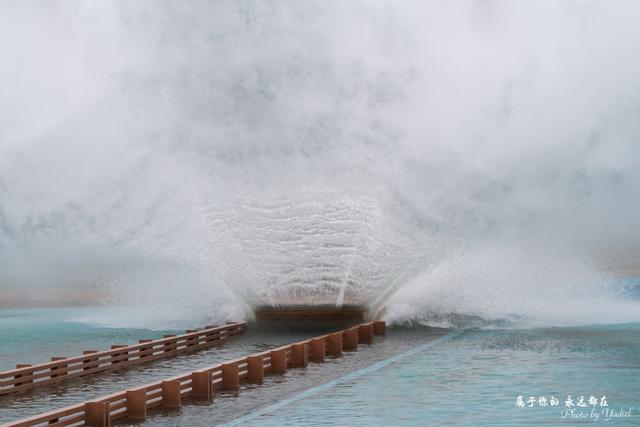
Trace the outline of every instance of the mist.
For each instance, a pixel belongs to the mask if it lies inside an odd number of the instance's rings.
[[[461,318],[571,324],[640,320],[640,307],[617,293],[611,276],[640,269],[640,143],[640,4],[633,1],[349,1],[136,1],[3,1],[0,13],[0,287],[92,286],[106,290],[103,304],[160,306],[191,320],[250,316],[251,306],[291,304],[365,304],[372,312],[385,307],[389,320],[452,324]],[[146,313],[134,322],[155,322],[158,313]]]

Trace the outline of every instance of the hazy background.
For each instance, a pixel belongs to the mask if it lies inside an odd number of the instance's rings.
[[[0,287],[8,298],[20,290],[91,289],[85,299],[104,304],[130,304],[154,307],[141,315],[102,320],[135,325],[154,322],[160,316],[189,317],[195,322],[214,311],[221,318],[242,316],[248,304],[302,302],[364,303],[376,309],[386,304],[389,319],[455,323],[459,315],[488,319],[521,319],[552,324],[640,320],[640,307],[618,295],[612,275],[639,273],[640,233],[640,4],[636,1],[171,1],[3,1],[0,5]]]

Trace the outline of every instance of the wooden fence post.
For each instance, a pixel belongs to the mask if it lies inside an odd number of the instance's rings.
[[[239,367],[237,363],[224,363],[221,365],[222,377],[221,386],[223,390],[239,390]]]
[[[153,345],[149,345],[151,346],[146,346],[140,347],[139,352],[139,358],[143,358],[147,357],[152,356],[153,350]],[[148,339],[141,339],[137,342],[140,344],[150,343],[154,340]]]
[[[385,335],[386,333],[386,322],[384,321],[374,321],[373,324],[373,333],[376,335]]]
[[[366,325],[362,325],[358,326],[358,341],[359,343],[368,344],[372,344],[373,340],[373,325],[371,324],[364,324]]]
[[[219,331],[211,331],[205,335],[205,341],[207,344],[212,342],[217,341],[220,339]]]
[[[324,362],[326,353],[325,346],[325,341],[324,337],[320,338],[316,338],[311,340],[310,345],[310,360],[317,363]]]
[[[82,364],[83,366],[83,370],[86,371],[97,367],[98,365],[97,360],[98,362],[98,357],[96,356],[97,357],[85,358],[85,359]],[[93,354],[99,352],[96,350],[85,350],[84,352],[83,350],[83,355],[88,355]],[[94,365],[95,362],[95,367]]]
[[[353,351],[357,350],[358,342],[358,328],[351,328],[344,331],[343,350],[348,351]]]
[[[308,349],[307,344],[303,343],[292,344],[291,361],[292,367],[305,368],[308,364]]]
[[[191,376],[192,382],[192,397],[196,399],[201,399],[210,400],[213,396],[212,373],[211,371],[194,371]]]
[[[178,350],[177,349],[177,341],[173,340],[164,344],[164,351],[165,353]],[[163,339],[170,338],[174,338],[177,336],[175,335],[169,334],[171,335],[163,335]]]
[[[137,421],[144,420],[147,414],[146,395],[146,390],[129,390],[126,392],[127,410],[127,417],[132,420]]]
[[[84,404],[85,420],[86,425],[92,427],[108,427],[111,425],[110,420],[110,405],[108,401],[104,402],[91,401]]]
[[[281,374],[286,372],[287,368],[286,354],[285,349],[281,349],[277,350],[273,350],[270,352],[271,366],[271,370],[273,373],[277,373]]]
[[[186,347],[191,347],[197,345],[199,342],[199,337],[197,336],[192,336],[194,337],[189,337],[186,341]],[[198,330],[196,329],[190,329],[185,331],[185,334],[188,334],[198,332]]]
[[[128,351],[124,350],[126,351],[120,352],[112,353],[111,358],[111,364],[116,364],[126,362],[128,359]],[[111,350],[118,349],[123,349],[127,347],[128,346],[123,344],[120,344],[116,345],[111,345]],[[119,357],[124,356],[123,359]]]
[[[256,355],[252,356],[248,356],[247,361],[248,379],[253,382],[259,383],[263,383],[264,373],[264,359],[262,355]]]
[[[330,354],[334,357],[342,357],[342,332],[336,332],[338,333],[333,333],[329,335],[329,350]]]
[[[28,371],[23,374],[19,374],[14,376],[15,379],[17,379],[28,376],[32,376],[33,375],[33,371]],[[14,388],[20,386],[24,384],[33,383],[33,379],[28,379],[30,380],[26,380],[23,382],[19,382],[14,384]],[[30,364],[17,364],[15,369],[27,368],[33,366]]]
[[[53,378],[61,376],[65,376],[67,373],[67,366],[68,365],[64,364],[58,367],[53,367],[49,369],[51,373],[50,377]],[[51,357],[51,362],[59,361],[67,359],[66,357]]]
[[[180,408],[181,404],[181,385],[180,381],[176,380],[170,380],[161,382],[162,392],[162,403],[165,408],[173,409]]]

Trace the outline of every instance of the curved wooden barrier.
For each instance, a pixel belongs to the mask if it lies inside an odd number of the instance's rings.
[[[108,395],[101,398],[5,424],[1,427],[62,426],[79,426],[108,427],[114,421],[124,418],[132,420],[144,420],[148,410],[162,406],[168,408],[180,408],[184,397],[212,400],[215,390],[238,390],[241,380],[261,383],[265,373],[284,373],[288,368],[305,367],[308,360],[319,362],[323,361],[326,355],[341,357],[333,346],[340,341],[341,349],[347,351],[344,347],[347,343],[352,351],[357,348],[359,337],[363,335],[370,344],[369,334],[384,335],[386,322],[378,321],[363,324],[347,330],[306,340],[201,369],[194,372],[173,377],[150,384]],[[353,337],[355,330],[355,342],[349,342]],[[345,335],[350,338],[344,340]]]
[[[244,332],[247,327],[246,321],[227,324],[223,326],[208,326],[201,330],[188,330],[185,334],[176,336],[172,335],[156,340],[140,340],[138,345],[112,345],[110,350],[102,351],[88,350],[81,356],[68,358],[62,357],[52,357],[51,362],[35,365],[17,365],[16,369],[8,371],[0,372],[0,395],[27,390],[72,378],[120,368],[164,358],[213,346],[226,339]]]

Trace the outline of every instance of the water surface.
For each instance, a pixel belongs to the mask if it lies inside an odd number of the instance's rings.
[[[625,426],[640,425],[640,419],[635,412],[640,403],[640,324],[521,330],[459,330],[429,345],[423,345],[367,372],[308,392],[308,396],[298,399],[294,396],[277,407],[264,409],[236,419],[237,424],[256,426],[330,425],[351,426],[430,425],[475,426],[564,425],[576,423],[599,423]],[[631,412],[631,417],[611,418],[611,413]],[[582,397],[586,407],[581,407],[579,402]],[[524,407],[517,403],[521,395]],[[568,398],[574,406],[566,407]],[[549,402],[558,400],[557,407]]]

